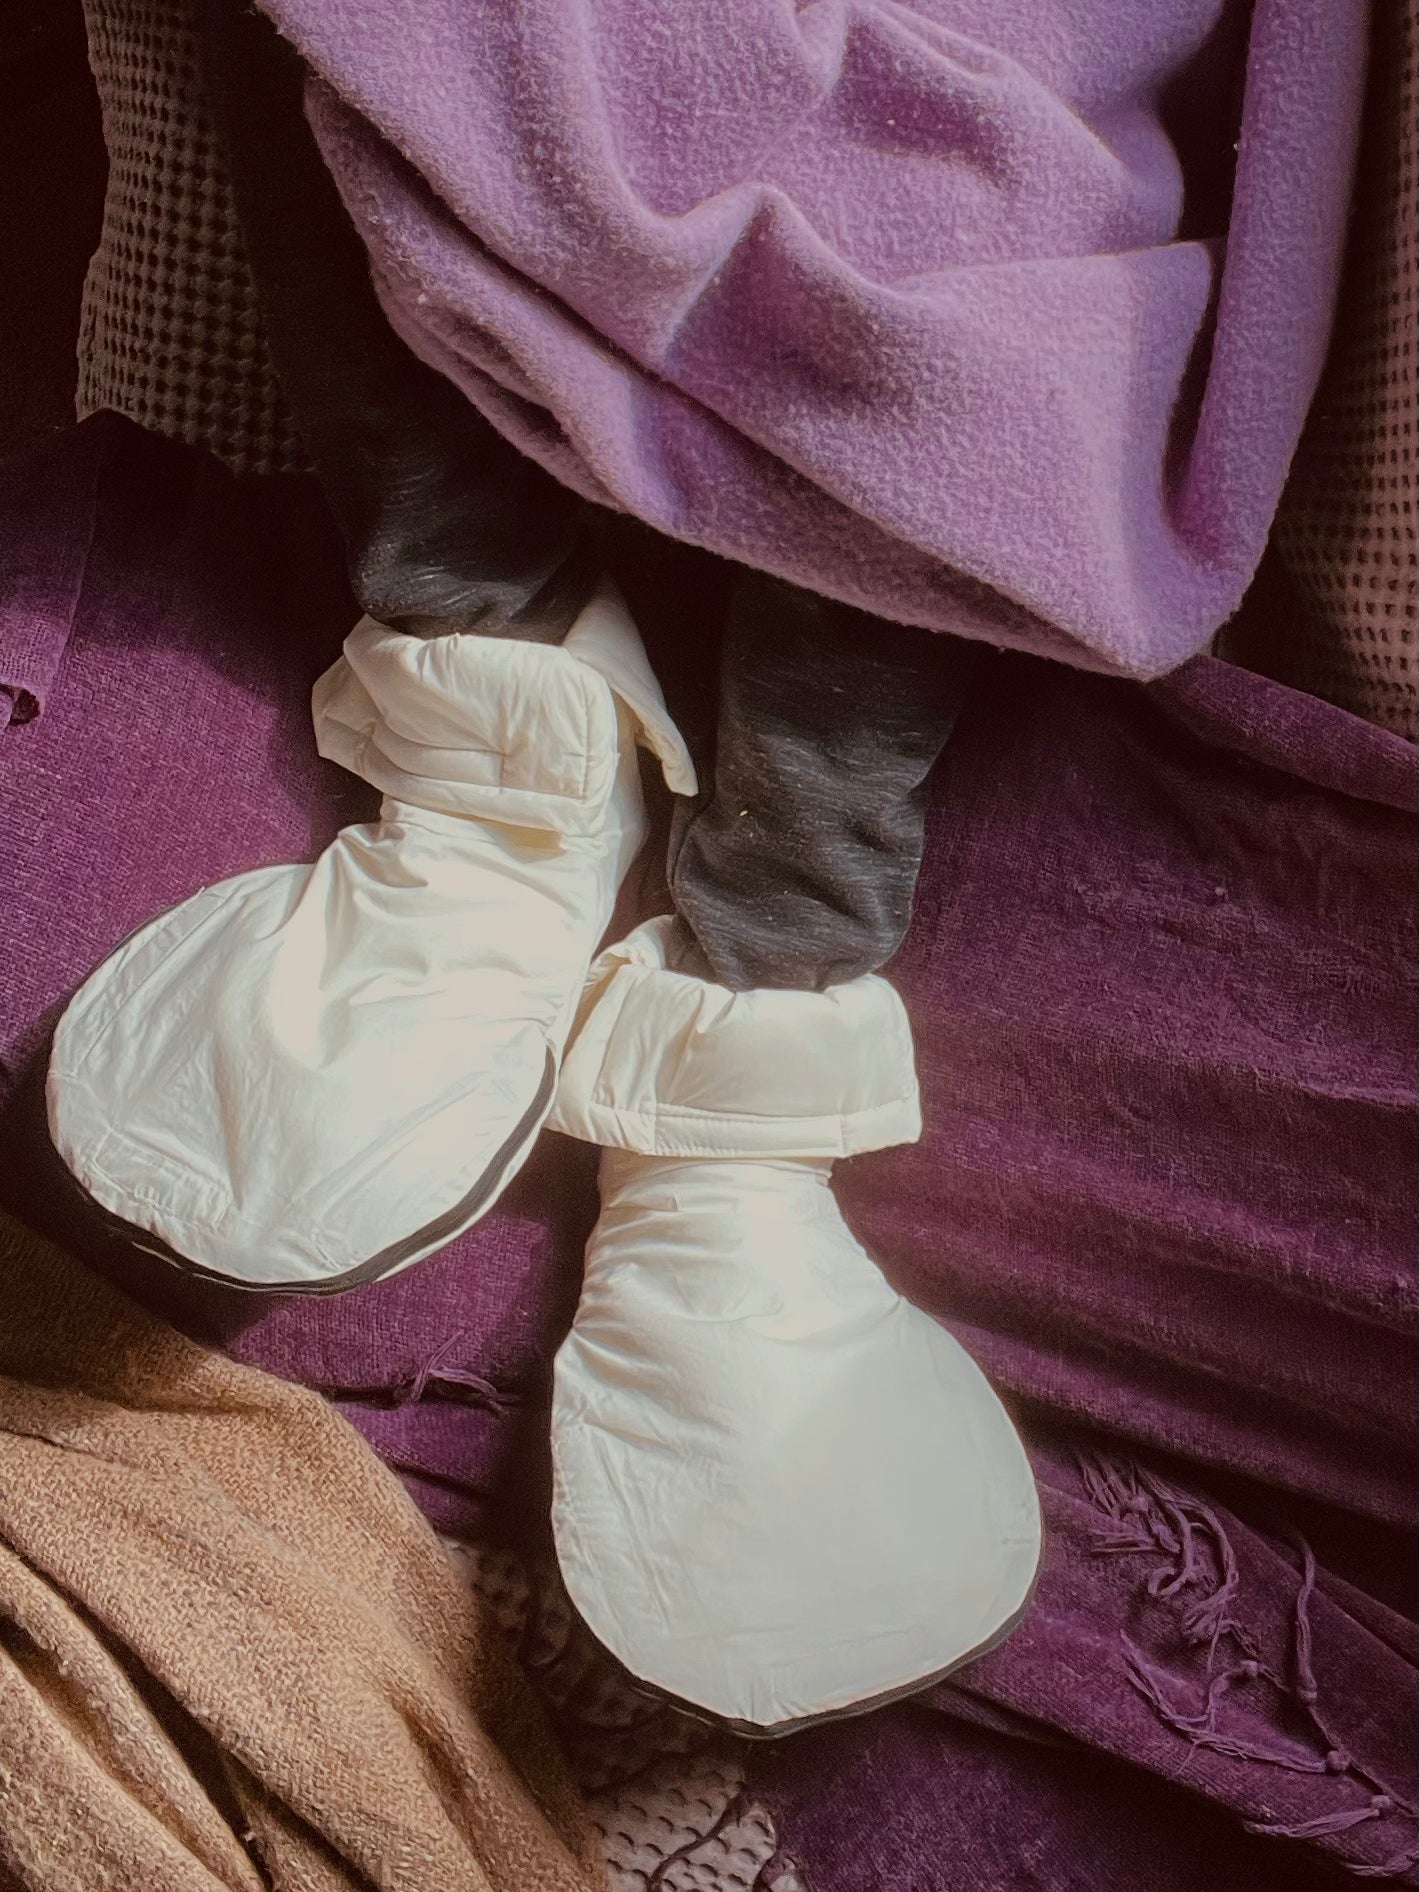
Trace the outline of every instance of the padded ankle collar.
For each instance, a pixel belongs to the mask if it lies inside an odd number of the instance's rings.
[[[673,791],[694,792],[694,770],[624,604],[610,582],[604,582],[559,648],[463,632],[422,640],[363,619],[346,640],[343,657],[314,685],[313,714],[319,751],[397,799],[425,809],[575,834],[596,832],[613,788],[621,747],[618,703],[628,710],[637,738],[656,754]]]
[[[909,1023],[899,995],[884,980],[870,975],[819,993],[771,990],[738,993],[671,969],[681,923],[667,917],[652,921],[600,956],[593,966],[563,1067],[551,1127],[605,1147],[687,1157],[836,1157],[913,1141],[920,1135],[920,1108]]]

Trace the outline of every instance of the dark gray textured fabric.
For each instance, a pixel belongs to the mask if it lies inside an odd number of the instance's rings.
[[[303,68],[290,48],[239,0],[197,0],[206,78],[224,138],[273,358],[344,541],[357,602],[375,619],[422,637],[458,629],[554,641],[566,631],[607,562],[634,597],[638,572],[658,565],[646,528],[603,516],[524,458],[442,377],[417,360],[391,330],[372,290],[366,254],[326,171],[302,114]],[[895,951],[907,924],[921,854],[925,780],[947,736],[975,656],[972,648],[942,635],[893,625],[779,581],[692,552],[675,577],[716,599],[728,593],[717,723],[704,773],[711,788],[675,822],[671,890],[718,980],[730,986],[822,987],[878,967]],[[674,615],[674,600],[658,599],[653,615]]]
[[[672,841],[670,889],[719,982],[737,990],[761,986],[820,989],[876,969],[892,956],[906,932],[922,853],[927,778],[950,733],[982,647],[888,622],[760,574],[745,571],[732,593],[722,655],[718,728],[710,787],[694,808],[682,807]]]
[[[197,0],[205,77],[222,133],[273,359],[346,546],[352,587],[362,608],[381,622],[422,635],[463,628],[556,640],[567,630],[595,583],[594,551],[585,543],[586,504],[515,450],[443,377],[418,360],[393,333],[376,300],[363,244],[351,225],[302,112],[305,70],[289,46],[240,0]]]

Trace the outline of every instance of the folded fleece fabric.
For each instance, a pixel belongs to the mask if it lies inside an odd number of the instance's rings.
[[[1235,608],[1255,566],[1322,362],[1343,242],[1364,62],[1365,0],[950,0],[698,0],[391,0],[375,14],[339,0],[262,0],[316,74],[308,107],[326,158],[370,252],[377,289],[395,329],[528,453],[577,490],[676,535],[881,614],[1136,676],[1158,675],[1197,651]]]

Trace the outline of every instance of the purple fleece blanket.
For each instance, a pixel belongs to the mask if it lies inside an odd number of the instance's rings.
[[[1341,249],[1363,68],[1365,0],[1259,0],[1251,12],[1237,0],[579,0],[261,0],[317,73],[309,108],[326,156],[371,253],[376,283],[394,327],[524,449],[572,487],[680,537],[886,615],[1141,677],[1168,671],[1199,649],[1237,604],[1258,558],[1322,359]]]

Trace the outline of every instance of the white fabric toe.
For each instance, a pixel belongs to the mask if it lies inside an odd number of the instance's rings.
[[[862,979],[826,993],[728,992],[674,970],[677,928],[662,920],[599,959],[563,1069],[553,1122],[604,1143],[601,1207],[574,1326],[556,1361],[553,1422],[555,1539],[568,1591],[593,1632],[641,1679],[745,1732],[774,1733],[919,1689],[999,1640],[1025,1608],[1040,1553],[1040,1513],[1028,1460],[1008,1416],[976,1365],[945,1329],[898,1296],[844,1224],[830,1186],[831,1157],[910,1138],[920,1126],[909,1033],[899,998],[882,979]]]
[[[364,620],[313,694],[319,748],[385,792],[379,821],[343,831],[313,865],[259,870],[204,890],[129,939],[75,995],[57,1030],[48,1083],[51,1137],[86,1193],[150,1245],[199,1270],[247,1287],[331,1291],[394,1271],[444,1243],[488,1209],[533,1142],[551,1104],[560,1056],[591,958],[645,829],[635,741],[655,749],[674,788],[693,786],[693,773],[623,604],[604,586],[559,647],[457,634],[421,642]]]

